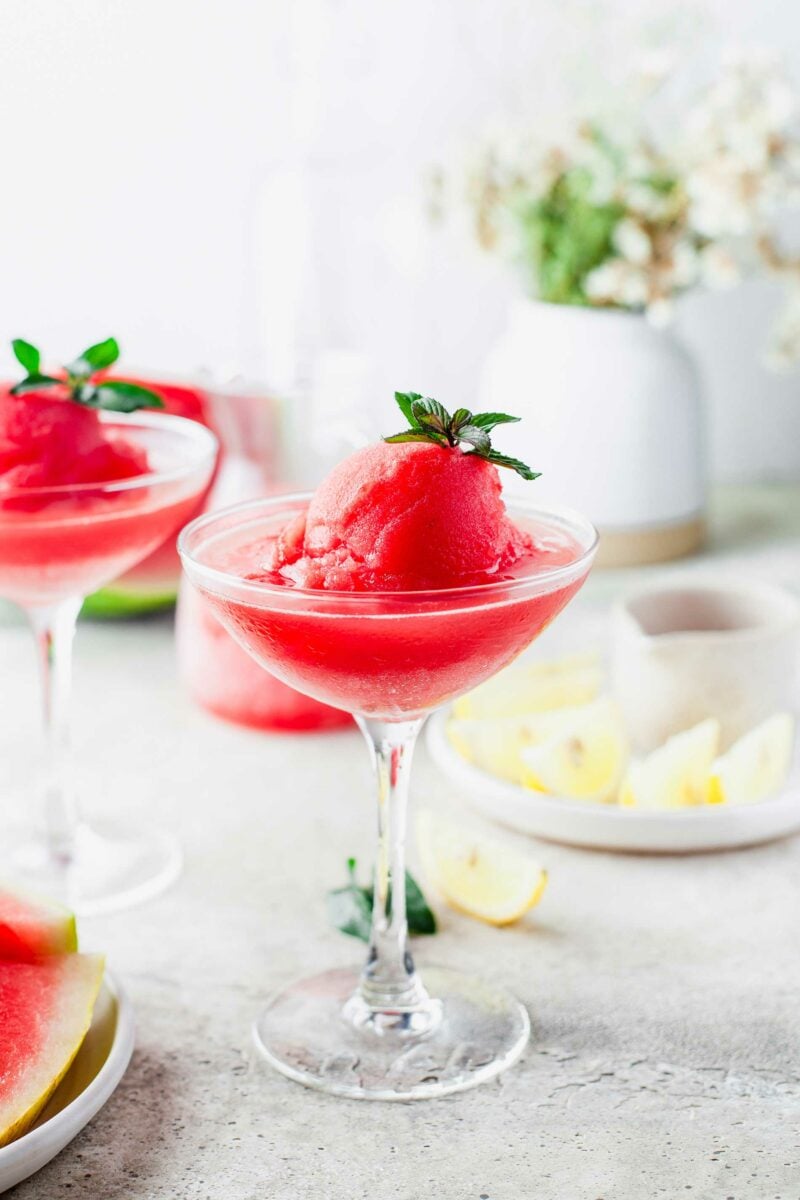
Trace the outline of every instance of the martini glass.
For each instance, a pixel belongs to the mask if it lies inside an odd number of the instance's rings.
[[[299,691],[352,713],[366,738],[377,782],[378,836],[371,942],[362,972],[339,968],[299,980],[275,996],[255,1023],[256,1044],[270,1063],[290,1078],[328,1092],[354,1098],[400,1100],[433,1097],[470,1088],[509,1067],[523,1051],[529,1037],[529,1019],[523,1006],[493,981],[479,980],[446,968],[427,968],[423,984],[407,945],[404,848],[409,767],[415,742],[427,714],[507,666],[550,623],[583,583],[594,555],[597,535],[589,522],[573,512],[516,505],[508,515],[552,550],[544,565],[521,577],[471,587],[419,592],[340,592],[307,590],[268,580],[245,578],[265,560],[265,545],[307,508],[310,496],[285,496],[238,506],[194,520],[179,536],[179,549],[186,572],[230,632],[262,666]]]
[[[179,874],[182,858],[178,844],[166,835],[114,826],[91,826],[81,818],[70,779],[69,718],[72,645],[77,619],[84,597],[134,565],[195,514],[213,472],[218,447],[213,434],[195,422],[165,415],[99,413],[102,424],[147,452],[149,472],[117,481],[10,489],[0,491],[0,596],[17,603],[27,615],[36,640],[43,684],[46,777],[36,828],[4,834],[2,841],[3,866],[11,873],[43,889],[63,895],[83,915],[106,911],[146,899],[168,885]]]

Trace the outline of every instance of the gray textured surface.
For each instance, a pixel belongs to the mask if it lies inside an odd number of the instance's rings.
[[[182,1198],[365,1200],[647,1200],[654,1196],[700,1200],[796,1200],[800,1195],[800,969],[797,948],[800,907],[800,838],[750,851],[680,859],[623,857],[540,846],[552,880],[541,907],[517,928],[495,931],[441,909],[441,935],[418,945],[418,957],[495,975],[527,1002],[533,1021],[533,1040],[524,1060],[501,1080],[461,1096],[415,1105],[369,1105],[327,1098],[290,1084],[256,1060],[250,1046],[250,1021],[270,989],[300,972],[357,959],[359,946],[326,929],[323,892],[338,881],[350,852],[370,861],[373,819],[365,752],[356,735],[275,739],[225,726],[191,709],[175,682],[168,622],[82,627],[77,651],[76,738],[88,806],[178,828],[187,849],[187,868],[176,888],[147,906],[83,925],[85,946],[103,948],[131,994],[138,1018],[138,1046],[128,1074],[106,1108],[58,1159],[13,1194],[21,1200]],[[33,752],[33,654],[23,629],[0,630],[6,699],[0,729],[0,795],[14,793]],[[449,789],[421,755],[413,788],[416,803],[446,797]]]

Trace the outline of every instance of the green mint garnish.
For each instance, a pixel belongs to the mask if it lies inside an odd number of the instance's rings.
[[[347,886],[328,892],[327,905],[330,923],[341,932],[365,942],[370,941],[374,892],[373,886],[363,887],[358,884],[356,874],[356,859],[350,858],[347,864],[349,880]],[[406,911],[409,934],[429,935],[436,932],[436,920],[419,886],[408,871],[406,874]]]
[[[37,347],[22,339],[13,339],[12,344],[14,355],[28,374],[10,390],[13,395],[43,392],[54,386],[65,387],[71,400],[84,406],[110,411],[129,413],[145,407],[163,408],[163,402],[156,392],[140,385],[119,380],[94,380],[95,375],[113,365],[119,358],[119,345],[113,337],[86,348],[74,361],[64,366],[64,376],[60,378],[41,373],[41,354]]]
[[[521,461],[494,450],[491,443],[491,431],[499,425],[519,422],[520,418],[502,413],[473,413],[463,407],[458,409],[451,415],[437,400],[415,393],[395,392],[395,401],[409,424],[409,429],[383,439],[387,443],[428,442],[447,448],[455,448],[465,443],[473,448],[465,453],[476,455],[498,466],[514,470],[525,480],[537,479],[540,473],[533,471]]]

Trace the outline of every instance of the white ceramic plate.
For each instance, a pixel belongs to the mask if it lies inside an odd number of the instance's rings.
[[[38,1171],[65,1147],[96,1114],[115,1090],[126,1070],[134,1047],[135,1033],[132,1009],[129,1000],[107,972],[96,1003],[91,1026],[73,1063],[32,1129],[17,1140],[0,1149],[0,1193],[5,1191]]]
[[[647,812],[545,796],[501,780],[466,762],[450,744],[445,734],[449,710],[433,714],[427,725],[427,744],[437,765],[460,789],[473,807],[484,815],[518,831],[559,842],[596,849],[659,853],[707,851],[759,844],[800,830],[800,772],[796,767],[785,790],[775,798],[751,806],[731,807],[721,806],[669,812]]]

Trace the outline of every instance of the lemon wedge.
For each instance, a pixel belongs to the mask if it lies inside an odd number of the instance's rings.
[[[576,655],[554,661],[514,664],[455,701],[453,711],[457,719],[495,718],[512,717],[564,707],[581,705],[595,699],[599,692],[602,678],[598,655]]]
[[[628,759],[628,745],[620,713],[612,699],[603,697],[593,703],[577,709],[566,709],[550,714],[549,728],[541,742],[521,749],[520,756],[525,766],[522,781],[525,786],[557,796],[603,802],[611,799],[615,794]]]
[[[550,714],[534,714],[527,716],[504,717],[493,719],[449,720],[446,733],[451,744],[465,760],[495,776],[521,785],[528,770],[522,756],[524,750],[542,741],[546,735],[543,728]]]
[[[428,881],[449,905],[466,914],[496,926],[508,925],[518,920],[541,899],[547,880],[547,872],[528,855],[504,842],[486,838],[479,831],[467,829],[430,811],[423,811],[417,819],[417,840],[424,873]]]
[[[711,765],[719,748],[720,724],[716,719],[710,718],[689,729],[673,736],[647,757],[631,764],[619,795],[620,805],[651,809],[670,809],[688,807],[705,803],[708,797],[708,785]]]
[[[758,803],[778,791],[788,775],[792,757],[794,736],[794,720],[789,713],[779,713],[770,717],[737,740],[726,753],[716,759],[711,767],[708,798],[710,803],[725,803],[735,805]]]
[[[618,784],[627,760],[627,741],[616,705],[606,696],[589,704],[524,715],[491,719],[450,720],[446,729],[449,742],[465,760],[497,777],[528,788],[557,795],[602,800],[611,796]]]

